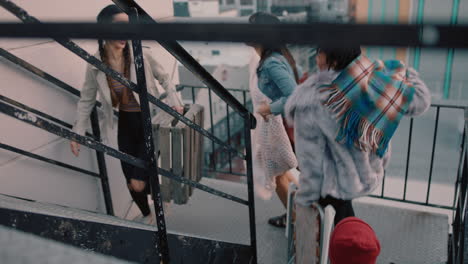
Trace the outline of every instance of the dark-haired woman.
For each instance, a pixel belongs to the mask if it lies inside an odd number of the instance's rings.
[[[262,116],[266,120],[272,116],[282,116],[284,111],[284,106],[287,100],[296,87],[299,79],[299,75],[295,61],[289,50],[285,46],[272,44],[268,45],[264,45],[249,43],[248,45],[254,48],[260,58],[259,64],[257,69],[258,85],[259,90],[272,102],[264,103],[256,107],[256,112]],[[275,176],[276,186],[276,192],[282,203],[286,208],[289,183],[296,180],[293,175],[288,169],[281,175]],[[253,24],[279,24],[280,20],[276,16],[267,13],[259,12],[254,14],[249,18],[249,22]],[[269,223],[274,226],[279,227],[285,227],[286,223],[286,214],[269,219]],[[294,150],[294,144],[291,138],[291,146]],[[285,126],[286,131],[290,131],[290,127]],[[275,142],[270,142],[270,144],[275,144]]]
[[[431,98],[430,91],[414,69],[406,67],[402,62],[394,60],[384,61],[374,61],[361,54],[361,48],[357,46],[342,48],[319,47],[316,61],[319,71],[297,88],[285,106],[285,115],[295,126],[299,164],[301,168],[300,185],[296,197],[296,204],[306,207],[317,201],[324,207],[330,204],[336,209],[335,224],[347,217],[354,216],[352,199],[371,194],[381,182],[391,155],[391,140],[403,117],[420,115],[427,111],[430,106]]]
[[[102,104],[101,133],[105,140],[108,129],[114,128],[114,109],[119,111],[118,128],[118,146],[121,151],[136,157],[144,158],[144,144],[140,105],[138,95],[117,81],[111,78],[88,63],[86,70],[85,82],[81,91],[81,97],[78,103],[77,116],[73,131],[83,136],[88,126],[89,117],[95,104],[97,95],[99,95]],[[98,40],[99,49],[95,56],[111,68],[130,80],[136,83],[136,76],[131,45],[126,40]],[[156,78],[168,94],[166,102],[179,112],[183,111],[183,104],[168,76],[164,71],[160,64],[155,61],[148,49],[144,48],[143,53],[147,87],[150,94],[157,97],[159,93],[155,82]],[[126,179],[128,188],[133,199],[141,211],[143,217],[138,219],[145,223],[151,224],[153,220],[147,198],[147,184],[149,176],[146,171],[121,161],[122,169]],[[101,10],[97,18],[98,23],[129,23],[129,17],[115,5],[110,5]],[[71,142],[70,146],[73,154],[78,157],[80,150],[80,145],[76,142]]]

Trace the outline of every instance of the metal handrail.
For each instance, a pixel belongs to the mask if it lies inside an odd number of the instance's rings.
[[[19,103],[14,106],[0,100],[0,112],[24,122],[42,129],[48,132],[79,143],[90,148],[95,149],[98,153],[98,161],[103,161],[103,153],[117,158],[125,162],[152,172],[157,175],[161,175],[213,194],[249,206],[251,246],[254,264],[257,260],[256,248],[255,213],[253,191],[253,179],[252,170],[250,129],[255,122],[252,115],[226,90],[220,84],[215,90],[219,96],[233,107],[244,119],[244,127],[246,147],[246,154],[239,153],[229,145],[215,137],[205,130],[177,112],[161,101],[147,93],[146,87],[141,40],[133,40],[133,48],[138,84],[133,83],[91,55],[67,38],[54,38],[57,42],[74,53],[112,78],[117,80],[125,86],[139,94],[141,105],[144,128],[145,150],[145,159],[137,158],[107,146],[99,142],[99,133],[97,121],[93,119],[93,115],[97,118],[96,109],[94,109],[92,117],[93,129],[94,134],[98,136],[97,140],[82,136],[48,121],[55,118],[45,114]],[[151,120],[149,112],[149,101],[201,134],[220,145],[229,152],[241,157],[247,161],[248,201],[222,192],[176,175],[157,166],[157,158],[153,155],[154,151],[151,129]],[[163,210],[158,177],[150,177],[150,186],[152,191],[156,214],[158,230],[158,239],[157,248],[163,263],[169,263],[169,253],[164,214]],[[31,16],[24,10],[9,1],[0,0],[0,5],[18,17],[25,23],[32,25],[39,25],[40,23],[37,19]],[[139,12],[136,8],[126,10],[132,21],[138,20],[140,15],[148,15],[143,11]],[[37,75],[35,68],[30,65],[21,65]],[[187,53],[188,57],[183,61],[191,67],[190,59],[196,61]],[[49,78],[49,81],[64,86],[59,79]],[[217,83],[213,77],[208,74],[208,79],[213,79]],[[25,106],[27,112],[20,107]]]
[[[468,223],[467,219],[468,215],[468,207],[467,209],[468,201],[468,150],[468,134],[466,133],[468,130],[468,108],[465,112],[465,130],[462,150],[462,154],[460,160],[460,166],[456,184],[456,190],[455,194],[456,206],[453,219],[453,233],[451,237],[451,243],[449,259],[449,264],[461,264],[465,263],[465,258],[468,251],[467,247],[468,243],[467,239]]]
[[[13,23],[0,23],[0,36],[4,37],[41,38],[45,37],[58,38],[67,37],[89,39],[103,38],[112,39],[128,39],[137,38],[145,40],[158,40],[163,45],[176,41],[198,41],[252,43],[267,44],[289,44],[287,43],[322,45],[333,47],[339,47],[352,45],[396,47],[460,48],[465,49],[468,45],[468,25],[427,24],[423,25],[395,24],[332,24],[324,23],[302,24],[259,25],[231,23],[216,24],[208,23],[193,24],[189,23],[166,23],[156,24],[148,15],[149,23],[117,25],[107,25],[91,23],[60,23],[32,24],[28,25]],[[219,85],[211,87],[214,82],[203,82],[219,93],[223,99],[229,98]],[[174,55],[180,62],[187,62],[186,58],[182,59],[177,47],[166,45],[166,49],[170,48]],[[242,106],[233,103],[233,108],[242,112]],[[185,66],[190,69],[195,68],[188,62]]]
[[[253,117],[245,107],[244,107],[228,92],[224,88],[207,70],[203,67],[179,44],[175,41],[169,41],[166,38],[158,43],[163,47],[189,70],[211,89],[221,98],[243,117],[252,119]],[[141,19],[147,26],[158,26],[158,23],[144,10],[133,0],[112,0],[113,2],[128,14],[130,10],[137,9]],[[140,37],[137,39],[144,39]]]
[[[40,160],[54,165],[72,170],[78,172],[91,176],[99,178],[101,178],[101,176],[97,173],[79,168],[59,161],[47,158],[33,153],[26,151],[20,149],[6,144],[0,143],[0,148],[25,156],[38,160]]]
[[[68,38],[54,38],[54,40],[77,55],[90,64],[94,66],[107,75],[115,80],[119,81],[123,85],[129,88],[134,92],[139,93],[138,86],[126,78],[121,74],[114,70],[98,59],[80,47]],[[148,95],[149,101],[177,119],[201,134],[220,145],[227,151],[231,151],[234,154],[244,158],[243,154],[238,152],[233,148],[190,120],[177,112],[159,99],[151,95]],[[23,21],[29,25],[38,25],[42,23],[39,20],[29,14],[24,10],[10,1],[0,0],[0,5]]]

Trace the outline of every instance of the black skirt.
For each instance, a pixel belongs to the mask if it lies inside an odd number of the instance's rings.
[[[145,151],[143,131],[141,116],[141,112],[129,112],[119,111],[118,132],[118,144],[119,150],[130,155],[141,159],[145,159]],[[121,162],[122,169],[128,184],[130,183],[130,179],[134,179],[148,182],[149,176],[147,171],[122,161]]]

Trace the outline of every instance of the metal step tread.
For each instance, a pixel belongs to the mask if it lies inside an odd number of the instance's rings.
[[[125,264],[134,263],[121,260],[116,258],[98,254],[93,252],[80,249],[37,236],[6,227],[0,226],[0,263],[5,264],[30,263],[37,263],[60,264],[64,263],[77,264],[87,264],[91,263],[96,264]]]
[[[377,263],[380,264],[396,263],[401,264],[446,263],[448,259],[448,249],[449,219],[448,215],[439,213],[417,210],[406,208],[404,204],[398,203],[399,207],[385,205],[365,202],[358,200],[353,203],[356,215],[371,225],[375,231],[381,243],[381,253]]]
[[[0,208],[4,208],[21,211],[68,218],[85,221],[96,222],[124,227],[148,230],[157,231],[156,226],[147,225],[122,219],[117,217],[92,212],[79,209],[33,201],[24,200],[0,194]]]
[[[382,249],[378,262],[383,264],[394,263],[402,264],[437,263],[446,263],[448,256],[448,249],[449,219],[447,214],[435,212],[421,207],[410,207],[402,203],[388,203],[380,199],[366,198],[353,201],[356,215],[370,224],[376,232],[381,243]],[[200,191],[196,190],[186,206],[173,206],[167,217],[168,229],[180,232],[206,236],[216,239],[245,244],[249,243],[248,211],[246,207],[230,202]],[[281,264],[286,262],[286,240],[284,229],[278,229],[267,225],[268,218],[283,213],[284,209],[275,194],[272,200],[266,201],[256,198],[256,219],[258,254],[259,263],[272,264]],[[247,196],[247,185],[205,178],[200,182],[209,186],[243,198]]]

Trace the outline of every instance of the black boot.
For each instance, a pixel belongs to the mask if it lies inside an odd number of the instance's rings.
[[[131,191],[130,189],[130,193],[135,203],[136,203],[143,215],[144,216],[148,216],[151,212],[150,210],[146,192],[145,191],[141,192],[139,192]]]

